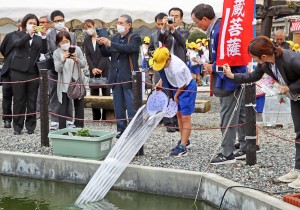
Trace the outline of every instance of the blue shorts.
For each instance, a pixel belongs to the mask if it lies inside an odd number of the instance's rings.
[[[199,74],[201,70],[201,69],[200,65],[194,65],[193,67],[192,65],[190,69],[191,73],[195,74]]]
[[[178,111],[182,113],[182,115],[187,116],[185,115],[190,115],[194,112],[195,108],[195,103],[197,92],[197,86],[195,81],[193,80],[192,79],[190,83],[185,89],[190,91],[187,91],[182,92],[179,96],[178,103]],[[174,91],[174,96],[176,93],[176,91]]]

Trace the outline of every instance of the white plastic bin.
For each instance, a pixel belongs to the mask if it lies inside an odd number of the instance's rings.
[[[281,104],[279,98],[276,94],[275,96],[267,96],[266,95],[264,108],[262,116],[263,116],[263,124],[270,126],[277,125],[283,125],[283,127],[287,127],[292,121],[290,106],[290,99],[286,97],[283,98],[284,101]]]

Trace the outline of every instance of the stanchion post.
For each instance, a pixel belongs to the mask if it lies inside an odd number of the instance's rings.
[[[134,104],[134,109],[135,113],[137,112],[140,107],[141,107],[143,102],[142,103],[143,98],[142,87],[142,72],[138,71],[132,71],[133,85]],[[144,155],[144,150],[143,145],[141,148],[136,155],[138,155],[136,156]]]
[[[245,96],[246,116],[246,123],[245,130],[246,146],[247,150],[246,155],[246,165],[255,165],[257,160],[256,155],[256,113],[256,109],[255,104],[256,106],[255,91],[255,83],[251,83],[253,84],[246,84],[245,89]]]
[[[48,136],[49,130],[49,120],[48,101],[48,70],[46,69],[41,69],[40,72],[40,81],[39,79],[40,87],[40,119],[41,141],[41,146],[45,146],[49,147],[49,140]]]

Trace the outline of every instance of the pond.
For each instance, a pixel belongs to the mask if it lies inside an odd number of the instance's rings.
[[[15,177],[4,176],[0,176],[0,210],[78,210],[82,209],[89,210],[192,210],[196,209],[193,205],[194,201],[190,199],[186,199],[159,195],[136,192],[116,190],[111,190],[102,201],[78,207],[73,203],[80,194],[84,187],[84,185],[38,180]],[[197,209],[201,210],[215,210],[217,209],[203,202],[198,201],[197,204]]]

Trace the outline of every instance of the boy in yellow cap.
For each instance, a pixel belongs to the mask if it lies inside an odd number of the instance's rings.
[[[190,135],[192,126],[191,121],[191,115],[194,111],[195,107],[195,103],[197,90],[197,86],[191,75],[190,70],[182,60],[173,54],[170,54],[169,50],[165,46],[160,48],[156,49],[153,55],[153,69],[157,71],[164,70],[165,72],[166,78],[171,85],[175,88],[174,93],[174,100],[178,105],[178,110],[177,115],[181,138],[176,147],[172,149],[171,156],[179,157],[187,155],[186,145],[187,145]],[[157,84],[158,87],[162,87],[162,78]]]

